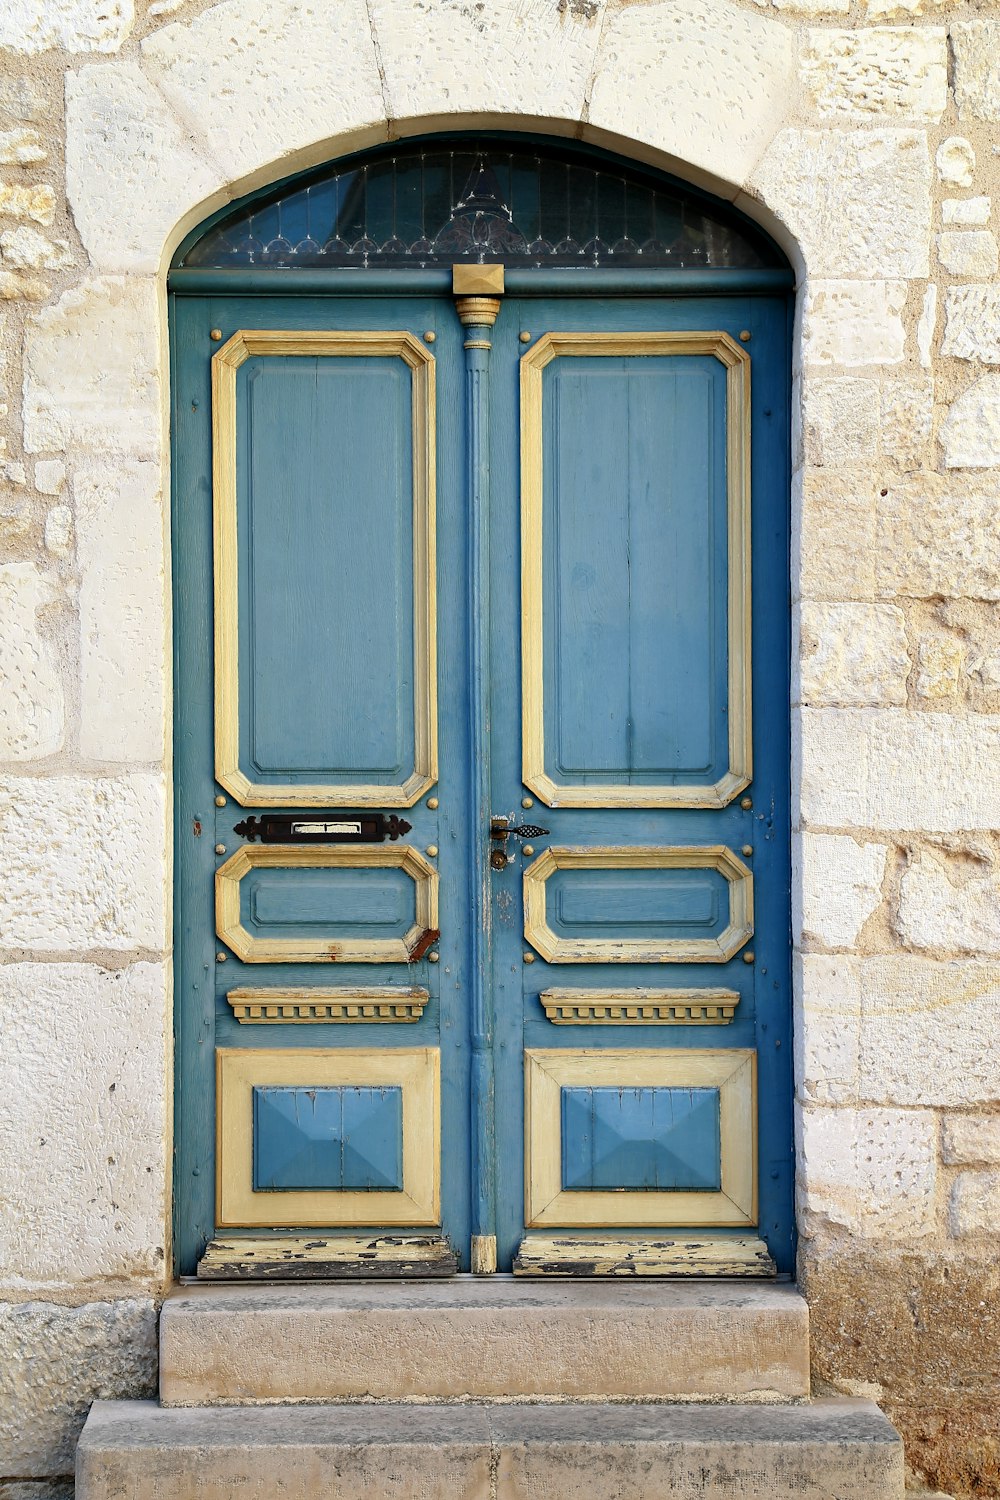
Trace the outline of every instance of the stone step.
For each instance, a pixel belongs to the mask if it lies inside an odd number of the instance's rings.
[[[160,1327],[160,1399],[171,1406],[377,1399],[675,1399],[794,1400],[809,1393],[808,1309],[803,1298],[792,1285],[691,1283],[534,1283],[469,1278],[437,1283],[195,1286],[178,1289],[164,1302]]]
[[[169,1409],[147,1402],[98,1402],[92,1409],[77,1449],[77,1500],[323,1500],[591,1500],[722,1500],[903,1500],[904,1470],[901,1440],[887,1419],[868,1401],[840,1398],[796,1406],[628,1404],[421,1404]]]

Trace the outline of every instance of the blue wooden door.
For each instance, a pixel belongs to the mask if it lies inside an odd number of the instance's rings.
[[[506,297],[493,329],[463,327],[447,294],[174,298],[178,1043],[177,1238],[180,1269],[190,1272],[213,1236],[445,1234],[465,1267],[536,1270],[656,1246],[665,1269],[698,1239],[767,1246],[780,1271],[791,1270],[788,840],[787,310],[784,298]]]

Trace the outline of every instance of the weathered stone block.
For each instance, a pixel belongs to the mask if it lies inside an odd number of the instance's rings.
[[[906,703],[906,681],[912,664],[907,650],[904,617],[899,607],[886,604],[816,603],[803,601],[800,611],[800,698],[803,703],[857,705]]]
[[[0,565],[0,760],[28,760],[50,755],[62,748],[65,714],[63,685],[56,647],[39,626],[39,613],[54,597],[52,588],[35,565],[29,562],[13,562]]]
[[[875,565],[878,593],[886,597],[1000,599],[1000,576],[996,564],[1000,539],[1000,514],[996,502],[995,487],[988,478],[922,473],[897,478],[876,492],[878,551]]]
[[[929,447],[933,428],[934,392],[930,378],[887,378],[882,381],[880,396],[880,450],[897,474],[930,465]]]
[[[115,52],[130,33],[134,19],[134,0],[42,0],[5,0],[5,6],[0,16],[0,46],[24,53],[35,53],[59,47],[71,52]]]
[[[946,1117],[943,1123],[942,1152],[943,1160],[950,1164],[985,1164],[1000,1165],[1000,1115],[990,1115],[957,1114]]]
[[[876,380],[847,376],[808,380],[805,385],[803,409],[803,432],[805,462],[818,466],[850,465],[874,456],[879,447],[879,386]]]
[[[99,270],[157,272],[169,233],[195,202],[208,197],[223,185],[222,173],[193,148],[190,137],[136,64],[117,63],[88,66],[66,74],[66,150],[67,194],[79,232],[92,261]],[[108,214],[108,197],[131,206],[127,215]]]
[[[65,484],[66,472],[65,464],[60,460],[43,460],[36,463],[34,469],[34,476],[35,488],[41,493],[47,495],[57,495],[61,493]]]
[[[165,804],[162,779],[155,774],[113,777],[0,778],[0,838],[4,852],[5,879],[0,884],[0,947],[47,951],[164,949]]]
[[[800,889],[793,891],[793,907],[799,903],[800,911],[793,914],[793,925],[803,940],[834,948],[848,948],[855,944],[862,928],[883,898],[881,890],[886,861],[885,845],[859,842],[846,835],[819,835],[806,832],[800,835],[797,856]]]
[[[945,328],[942,352],[945,356],[978,361],[988,364],[1000,364],[1000,286],[984,284],[948,287],[945,293]]]
[[[964,391],[953,403],[940,431],[946,466],[950,468],[990,468],[1000,466],[1000,373],[985,375]]]
[[[919,361],[922,368],[927,369],[931,367],[934,341],[937,322],[937,286],[932,283],[925,288],[922,307],[916,330],[916,342]]]
[[[811,30],[808,34],[799,69],[802,81],[820,115],[901,116],[911,120],[939,121],[947,103],[947,38],[944,28],[930,27],[924,29],[876,27],[865,30]]]
[[[64,269],[73,264],[73,255],[66,241],[60,240],[52,242],[29,225],[21,225],[0,235],[0,258],[6,266],[22,269]]]
[[[6,1144],[0,1162],[0,1197],[5,1205],[0,1240],[0,1282],[21,1288],[140,1277],[154,1281],[163,1276],[166,1223],[165,1186],[168,1176],[165,1118],[167,1092],[166,1051],[170,1009],[166,966],[144,962],[114,972],[86,963],[14,963],[0,969],[0,1014],[6,1043],[0,1054],[0,1132]]]
[[[797,1043],[797,1078],[801,1098],[894,1107],[955,1108],[996,1104],[1000,1098],[1000,1046],[994,1021],[1000,997],[1000,963],[953,959],[946,961],[901,954],[869,957],[803,954],[800,961],[805,1024]]]
[[[938,950],[951,954],[1000,954],[1000,873],[988,845],[951,848],[925,848],[912,851],[902,878],[895,924],[902,941],[910,950]]]
[[[799,469],[793,478],[793,508],[792,531],[793,586],[796,581],[802,595],[816,599],[872,599],[875,593],[877,555],[875,485],[869,468],[840,473],[819,468]]]
[[[342,0],[334,6],[303,5],[297,0],[229,0],[205,10],[194,21],[174,23],[154,32],[141,43],[144,68],[179,115],[195,132],[196,141],[207,143],[206,156],[220,165],[227,180],[246,178],[298,151],[322,162],[328,153],[316,145],[348,129],[354,133],[354,147],[386,137],[385,111],[372,32],[364,0]],[[430,43],[423,37],[419,54],[426,56]],[[271,170],[265,178],[281,177],[281,171]],[[358,133],[369,129],[367,141]]]
[[[36,314],[27,329],[25,346],[24,443],[28,453],[62,449],[70,444],[102,452],[113,451],[143,455],[159,453],[161,441],[156,286],[153,280],[107,278],[84,283],[63,294],[57,303]]]
[[[105,463],[78,467],[74,480],[80,589],[81,753],[98,761],[153,761],[162,757],[164,742],[164,652],[162,628],[148,601],[163,597],[163,515],[158,464],[124,461],[110,471]]]
[[[1000,1172],[966,1172],[960,1174],[953,1185],[950,1206],[950,1230],[955,1237],[962,1237],[987,1234],[995,1239],[1000,1218]]]
[[[989,230],[954,231],[950,230],[938,235],[938,257],[945,270],[955,275],[987,278],[996,274],[1000,260],[996,239]]]
[[[9,165],[24,166],[45,161],[48,153],[43,146],[38,131],[27,127],[22,127],[9,131],[0,131],[0,165]]]
[[[810,277],[925,277],[929,272],[931,167],[925,132],[910,129],[826,130],[785,128],[776,137],[750,180],[752,189],[779,217],[800,242]]]
[[[901,315],[907,299],[907,284],[903,281],[852,282],[819,280],[809,283],[803,317],[804,360],[807,365],[852,367],[899,364],[904,358],[905,333]]]
[[[861,979],[856,961],[848,957],[830,956],[808,953],[797,955],[795,980],[801,1006],[799,1023],[792,1029],[797,1096],[807,1103],[832,1104],[857,1104],[860,1090],[860,1023],[862,1002]]]
[[[955,65],[955,95],[960,119],[994,123],[1000,121],[1000,21],[983,19],[955,22],[951,28],[951,41]]]
[[[918,671],[915,683],[915,690],[919,696],[931,700],[945,699],[954,695],[959,689],[966,660],[966,645],[960,637],[940,635],[920,640],[917,653]]]
[[[54,191],[48,184],[25,185],[17,183],[11,184],[0,182],[0,214],[10,217],[30,220],[43,226],[49,226],[54,222],[56,203]]]
[[[657,0],[639,7],[610,7],[590,96],[589,119],[595,127],[646,140],[673,157],[741,185],[787,115],[794,87],[795,69],[791,30],[773,17],[756,15],[723,0]],[[665,97],[675,100],[669,111],[662,108]]]
[[[93,1400],[152,1395],[156,1380],[156,1309],[148,1298],[135,1298],[68,1307],[42,1302],[0,1304],[0,1451],[4,1456],[4,1474],[7,1478],[72,1475],[77,1438]]]
[[[37,278],[27,276],[22,273],[0,268],[0,300],[11,301],[42,302],[48,297],[50,289],[48,284]]]
[[[583,114],[588,85],[598,66],[597,49],[608,6],[604,0],[577,6],[554,7],[541,0],[501,0],[481,9],[471,0],[375,0],[370,7],[390,118],[445,117],[469,110],[578,120]],[[650,48],[657,48],[657,25],[651,18],[646,30]],[[414,68],[413,58],[420,57],[422,65]]]
[[[942,223],[946,225],[958,225],[975,227],[984,226],[988,223],[991,215],[992,199],[982,196],[968,199],[945,198],[942,202]]]
[[[938,148],[935,159],[939,179],[945,184],[961,187],[971,187],[976,164],[975,152],[970,142],[961,137],[954,136],[946,139]]]
[[[937,1232],[937,1132],[935,1115],[929,1110],[856,1109],[804,1106],[800,1112],[799,1201],[804,1232],[813,1235],[840,1228],[867,1240],[912,1241]]]
[[[52,508],[46,516],[44,538],[46,550],[57,556],[66,557],[72,549],[73,527],[73,516],[69,507],[60,505]]]
[[[801,709],[801,814],[806,824],[839,830],[845,826],[938,832],[1000,827],[1000,781],[983,773],[994,757],[1000,719],[990,715],[964,716],[947,713],[920,714],[900,709],[805,708]]]

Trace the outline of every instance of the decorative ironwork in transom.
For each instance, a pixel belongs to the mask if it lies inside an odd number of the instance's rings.
[[[776,249],[752,223],[723,204],[678,181],[571,144],[531,144],[503,139],[438,138],[376,150],[294,178],[224,214],[184,252],[180,264],[190,267],[419,267],[460,262],[501,262],[508,265],[697,267],[751,269],[783,265]]]

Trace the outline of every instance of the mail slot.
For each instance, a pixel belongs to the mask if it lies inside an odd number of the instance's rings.
[[[377,843],[396,840],[411,830],[411,824],[397,816],[378,813],[338,813],[313,813],[295,816],[278,816],[267,814],[260,817],[251,816],[234,826],[234,831],[253,843],[259,838],[262,843],[320,844],[341,843]]]

